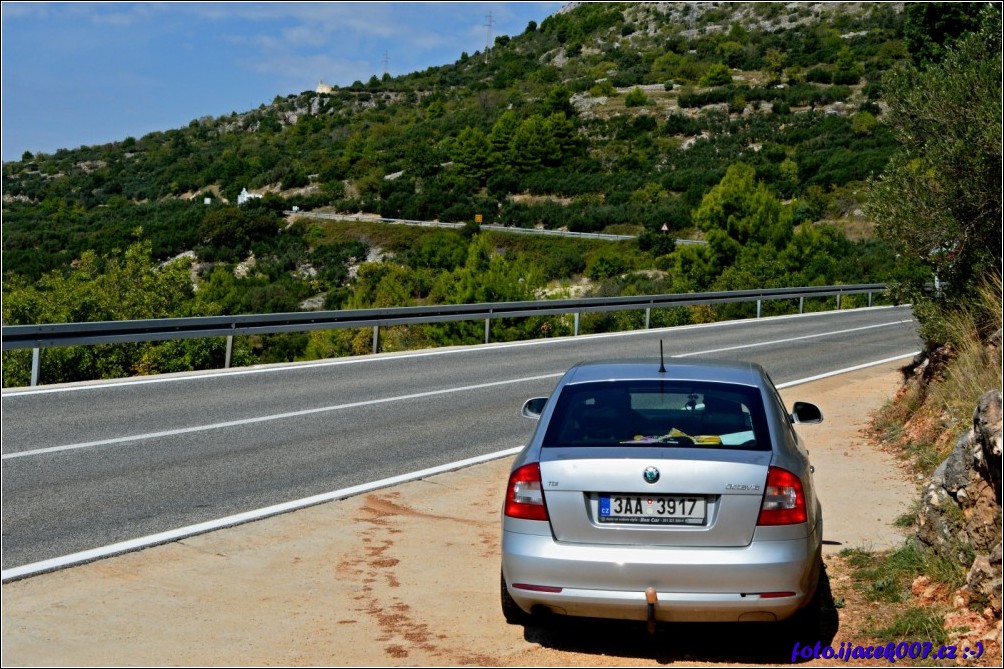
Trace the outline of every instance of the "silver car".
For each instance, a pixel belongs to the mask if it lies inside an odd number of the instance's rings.
[[[820,576],[823,523],[807,452],[792,424],[821,422],[821,411],[812,404],[796,402],[790,415],[765,370],[753,363],[699,361],[667,364],[657,360],[584,363],[566,372],[549,398],[536,398],[525,403],[522,414],[540,420],[531,440],[512,465],[502,513],[502,609],[508,623],[526,624],[532,614],[545,611],[564,615],[648,621],[651,631],[657,622],[778,621],[790,618],[812,600]]]

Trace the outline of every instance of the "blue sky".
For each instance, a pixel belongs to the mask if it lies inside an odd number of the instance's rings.
[[[19,160],[25,151],[51,153],[58,149],[106,143],[188,125],[194,119],[251,110],[280,96],[314,89],[319,81],[344,86],[386,71],[394,76],[456,61],[462,52],[483,51],[489,32],[489,15],[492,36],[521,34],[530,20],[541,22],[564,2],[494,2],[396,3],[392,2],[156,3],[48,3],[2,2],[2,72],[0,149],[4,161]]]

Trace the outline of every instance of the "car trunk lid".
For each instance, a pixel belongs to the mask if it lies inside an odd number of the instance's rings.
[[[756,527],[771,457],[771,451],[718,450],[703,448],[621,446],[615,449],[583,447],[542,449],[540,464],[541,480],[553,534],[558,542],[593,544],[698,547],[736,547],[750,545]]]

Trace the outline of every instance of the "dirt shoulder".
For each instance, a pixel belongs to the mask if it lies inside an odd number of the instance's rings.
[[[763,629],[752,626],[668,626],[650,638],[640,626],[591,622],[543,628],[507,626],[499,609],[499,509],[510,462],[509,458],[359,496],[2,586],[2,662],[3,666],[90,665],[334,665],[651,666],[673,662],[764,663],[785,659],[760,653]],[[848,547],[879,549],[901,546],[903,537],[893,524],[917,496],[917,487],[892,458],[869,443],[864,431],[871,413],[894,395],[900,376],[894,363],[787,389],[784,400],[814,401],[824,410],[825,423],[800,430],[809,445],[825,519],[825,558],[832,595],[847,601],[830,644],[867,642],[858,636],[867,604],[856,605],[849,573],[837,552]]]

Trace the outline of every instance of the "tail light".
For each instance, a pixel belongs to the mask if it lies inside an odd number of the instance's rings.
[[[523,466],[514,471],[510,476],[505,499],[504,514],[509,517],[533,520],[549,520],[544,499],[539,464],[532,463]]]
[[[806,502],[800,479],[794,474],[786,470],[775,467],[770,467],[767,476],[766,487],[758,520],[758,525],[785,525],[803,523],[807,520]]]

